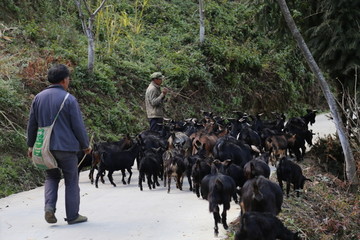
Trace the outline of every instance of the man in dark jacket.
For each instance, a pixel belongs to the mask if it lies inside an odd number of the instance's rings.
[[[163,123],[164,113],[164,100],[168,90],[167,88],[160,89],[160,87],[164,78],[164,77],[161,72],[154,72],[154,73],[150,75],[151,82],[148,87],[145,94],[145,101],[147,116],[149,120],[150,126],[150,130],[157,131],[161,131],[161,127],[157,124],[159,123]]]
[[[77,167],[78,161],[76,152],[82,150],[88,155],[91,151],[89,145],[89,141],[78,102],[75,97],[70,94],[66,100],[62,109],[54,125],[50,142],[50,149],[58,164],[58,168],[54,169],[46,170],[45,191],[45,220],[49,223],[57,223],[55,215],[59,184],[61,177],[61,171],[63,175],[65,183],[65,197],[66,221],[70,224],[78,223],[87,221],[87,217],[79,215],[80,197],[79,179]],[[52,67],[48,72],[48,81],[52,84],[35,96],[31,106],[27,130],[28,157],[32,157],[32,149],[36,139],[38,127],[50,126],[54,120],[66,95],[70,80],[68,68],[65,65],[59,64]]]

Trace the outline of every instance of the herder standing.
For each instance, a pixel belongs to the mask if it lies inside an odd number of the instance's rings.
[[[163,81],[164,77],[161,72],[155,72],[150,75],[151,82],[148,87],[146,91],[145,98],[145,103],[147,115],[149,122],[150,126],[150,130],[155,131],[161,131],[162,127],[158,124],[163,124],[164,114],[164,103],[165,97],[169,90],[166,88],[161,89],[160,87]]]

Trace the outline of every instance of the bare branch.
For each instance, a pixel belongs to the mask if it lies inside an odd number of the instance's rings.
[[[83,2],[87,11],[89,14],[90,16],[91,14],[91,12],[90,8],[87,3],[86,0],[83,0]]]
[[[79,15],[79,17],[81,21],[83,30],[86,35],[86,20],[82,11],[81,6],[81,2],[77,0],[75,0],[75,3],[78,9]]]
[[[106,1],[107,0],[103,0],[99,7],[97,8],[93,14],[94,15],[96,15],[101,9],[104,5]]]

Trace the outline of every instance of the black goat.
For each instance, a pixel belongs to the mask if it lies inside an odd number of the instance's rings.
[[[108,151],[112,152],[113,151],[122,151],[128,149],[133,145],[133,141],[129,135],[127,134],[125,137],[118,141],[108,142],[98,142],[94,144],[93,149],[91,156],[92,160],[91,167],[89,174],[89,178],[91,182],[92,185],[94,181],[93,173],[94,174],[94,169],[98,169],[98,165],[100,164],[101,160],[101,154]],[[105,171],[101,177],[101,182],[103,183],[105,182],[103,178]]]
[[[236,190],[236,186],[234,180],[229,176],[219,173],[217,168],[212,164],[211,173],[207,175],[202,179],[201,184],[201,194],[202,198],[208,200],[209,204],[209,211],[213,213],[215,223],[214,232],[215,236],[219,235],[218,234],[218,223],[222,222],[224,229],[228,229],[227,220],[227,215],[226,211],[230,209],[231,198]],[[223,211],[220,218],[220,213],[219,205],[223,205]]]
[[[270,174],[270,169],[269,165],[265,162],[261,160],[255,159],[254,159],[249,162],[245,164],[244,169],[244,174],[246,179],[250,179],[261,175],[267,178],[269,178]]]
[[[197,197],[200,197],[200,193],[201,183],[202,179],[211,172],[211,167],[209,162],[204,159],[198,158],[200,159],[197,159],[192,168],[192,170],[191,175],[195,193],[196,193]]]
[[[252,159],[252,154],[250,146],[246,144],[244,144],[237,140],[233,137],[229,136],[225,136],[223,137],[222,137],[217,140],[213,149],[213,155],[215,159],[219,159],[220,161],[224,161],[230,159],[234,163],[242,167],[249,161]]]
[[[261,212],[269,212],[276,215],[281,211],[281,206],[283,202],[283,194],[280,186],[276,183],[262,176],[257,177],[246,181],[243,187],[240,192],[241,198],[240,207],[241,205],[241,213],[243,214],[246,212],[254,211]]]
[[[276,174],[277,172],[277,178],[281,189],[283,189],[283,185],[282,181],[286,181],[287,185],[286,190],[287,196],[289,196],[290,186],[290,184],[293,184],[294,188],[294,192],[295,190],[298,198],[299,196],[299,191],[303,189],[306,180],[311,181],[311,180],[303,176],[301,167],[292,161],[285,157],[284,157],[280,159],[279,164],[277,167]]]
[[[129,184],[131,179],[132,173],[131,169],[134,164],[135,159],[138,155],[139,151],[139,145],[135,142],[130,149],[123,151],[109,151],[101,153],[101,160],[95,182],[95,186],[98,187],[98,180],[101,175],[108,169],[108,176],[109,180],[113,186],[117,186],[113,181],[112,173],[115,171],[121,170],[122,174],[122,180],[123,184],[126,184],[125,177],[125,170],[128,170],[129,175],[127,183]]]
[[[247,212],[242,215],[241,220],[241,226],[240,230],[236,234],[234,240],[274,240],[278,239],[283,240],[298,240],[302,239],[298,235],[298,233],[294,233],[287,229],[279,219],[270,213]]]
[[[139,169],[139,179],[138,184],[140,188],[141,192],[143,189],[142,182],[146,176],[149,189],[151,190],[152,188],[155,189],[155,183],[157,185],[156,186],[160,186],[158,179],[159,173],[161,169],[161,167],[159,163],[156,150],[151,150],[151,149],[145,151],[143,156],[140,160]]]
[[[231,177],[234,181],[237,187],[241,188],[244,184],[246,181],[246,177],[245,179],[243,168],[235,164],[233,164],[231,160],[227,160],[223,162],[219,161],[220,160],[215,160],[213,163],[216,167],[220,173],[224,174]],[[235,192],[234,191],[233,198],[236,204],[237,203],[238,203],[237,193]]]

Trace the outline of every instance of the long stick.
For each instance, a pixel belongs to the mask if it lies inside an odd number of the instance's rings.
[[[85,158],[88,154],[84,154],[83,158],[82,159],[78,165],[77,167],[79,167],[81,165]],[[93,140],[94,135],[93,133],[90,139],[89,145],[91,146],[91,144]]]
[[[191,99],[189,97],[177,92],[176,92],[170,88],[166,87],[170,92],[176,94],[176,96],[180,96],[186,98],[187,99]]]

